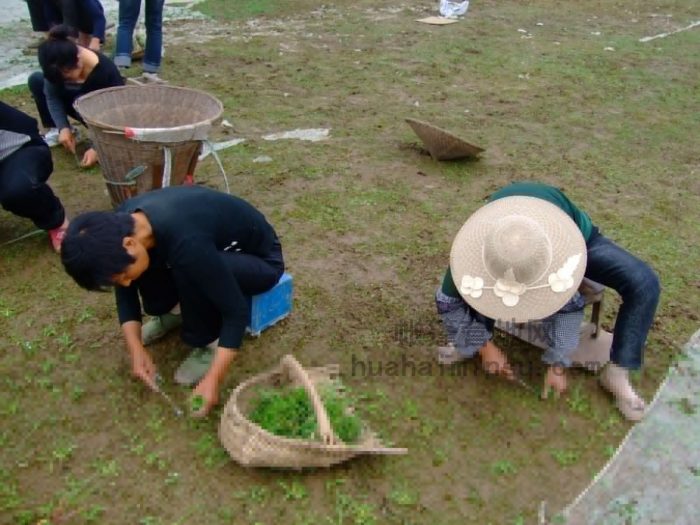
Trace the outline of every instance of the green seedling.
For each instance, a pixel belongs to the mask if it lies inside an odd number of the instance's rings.
[[[491,471],[499,476],[515,474],[517,472],[517,468],[515,466],[511,461],[507,460],[499,460],[491,464]]]
[[[573,450],[557,449],[552,449],[551,452],[552,457],[556,460],[559,465],[564,466],[568,466],[572,465],[578,461],[580,455],[579,452]]]
[[[261,392],[253,406],[249,416],[251,420],[262,428],[273,434],[291,438],[306,439],[312,439],[316,438],[317,422],[313,407],[306,391],[301,387],[281,391],[277,390],[266,390]],[[358,417],[350,413],[345,398],[333,389],[329,388],[321,391],[321,398],[329,418],[332,427],[337,436],[345,443],[353,443],[359,438],[361,430],[361,423]]]
[[[203,396],[199,395],[195,395],[190,398],[190,406],[189,406],[191,414],[196,414],[202,410],[204,406],[204,400]]]
[[[418,498],[417,494],[411,491],[404,487],[400,487],[393,489],[389,496],[390,500],[397,505],[402,506],[415,506],[418,502]]]
[[[283,498],[286,500],[301,500],[305,499],[308,495],[308,491],[304,485],[297,481],[293,481],[289,484],[282,481],[278,482],[278,484],[283,490]]]

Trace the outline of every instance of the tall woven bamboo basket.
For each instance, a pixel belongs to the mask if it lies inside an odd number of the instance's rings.
[[[438,160],[454,160],[469,157],[475,157],[485,149],[469,143],[459,137],[445,130],[426,122],[407,117],[406,121],[425,145],[433,159]]]
[[[329,419],[318,392],[318,388],[325,384],[338,380],[339,367],[335,365],[304,369],[292,355],[286,355],[274,369],[255,376],[240,384],[233,392],[223,410],[219,428],[220,440],[233,459],[242,465],[250,467],[268,467],[297,469],[317,467],[328,467],[362,454],[406,454],[408,449],[384,447],[374,432],[365,426],[357,444],[345,444],[337,438],[331,427]],[[247,416],[260,388],[279,388],[286,386],[303,387],[309,396],[317,419],[319,440],[291,439],[271,434],[249,420]]]
[[[183,184],[188,176],[194,174],[202,142],[214,124],[222,115],[223,107],[220,101],[210,94],[193,89],[163,85],[146,85],[142,86],[122,86],[103,89],[86,94],[75,101],[74,107],[88,125],[88,133],[98,154],[100,163],[112,204],[115,207],[128,198],[141,193],[166,186]]]

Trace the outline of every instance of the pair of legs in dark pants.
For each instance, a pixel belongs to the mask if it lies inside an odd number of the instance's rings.
[[[595,231],[587,243],[587,263],[585,276],[618,292],[623,300],[615,322],[611,354],[611,362],[626,369],[638,369],[642,366],[644,345],[653,321],[660,294],[660,282],[654,271],[645,263]]]
[[[51,154],[47,145],[25,145],[0,162],[0,203],[4,209],[16,215],[32,220],[37,227],[45,230],[49,230],[60,227],[63,223],[65,218],[65,211],[60,201],[46,183],[53,169]]]
[[[200,294],[192,293],[185,295],[178,291],[170,270],[162,267],[150,268],[139,279],[139,290],[145,312],[150,315],[161,315],[170,311],[179,303],[183,321],[181,335],[184,342],[193,347],[203,347],[217,339],[221,330],[221,314],[215,305]],[[284,271],[284,262],[280,243],[276,239],[268,255],[262,256],[232,252],[223,252],[219,254],[228,269],[234,276],[243,295],[250,297],[264,292],[272,288],[278,282]]]
[[[45,79],[42,72],[38,71],[30,75],[28,81],[28,86],[36,105],[42,124],[45,128],[52,128],[56,127],[49,111],[44,90],[44,85]],[[59,93],[65,113],[84,124],[84,120],[82,118],[74,108],[73,104],[80,94],[78,90],[61,89]]]

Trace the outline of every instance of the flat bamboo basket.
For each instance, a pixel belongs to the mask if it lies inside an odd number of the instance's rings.
[[[436,160],[454,160],[469,157],[475,157],[485,149],[469,143],[449,132],[426,122],[407,117],[406,121],[427,148],[432,158]]]
[[[240,384],[233,392],[223,410],[219,428],[219,436],[223,445],[234,460],[246,467],[266,467],[296,469],[326,467],[345,461],[362,454],[406,454],[408,449],[385,447],[368,427],[364,426],[357,444],[345,444],[335,435],[317,389],[325,384],[338,381],[339,367],[335,365],[304,369],[292,355],[286,355],[274,369],[255,376]],[[316,416],[319,439],[292,439],[271,434],[249,420],[247,416],[260,388],[280,388],[289,386],[303,387],[309,396]]]

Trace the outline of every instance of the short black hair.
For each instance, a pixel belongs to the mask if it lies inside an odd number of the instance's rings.
[[[133,235],[136,222],[129,213],[96,211],[81,214],[71,221],[61,246],[61,259],[66,272],[83,288],[93,291],[103,290],[114,285],[111,278],[125,269],[136,260],[126,250],[123,245],[123,238]]]
[[[78,36],[77,31],[69,26],[61,24],[53,27],[49,32],[48,37],[45,41],[41,43],[38,49],[38,60],[45,78],[50,82],[54,84],[63,84],[64,80],[63,75],[63,69],[74,69],[78,63],[78,47],[73,38]]]

